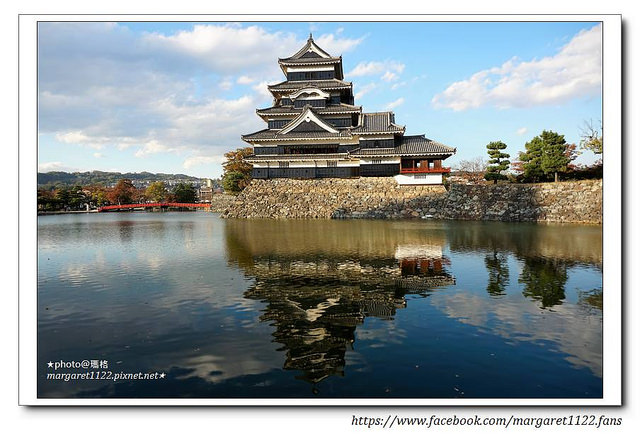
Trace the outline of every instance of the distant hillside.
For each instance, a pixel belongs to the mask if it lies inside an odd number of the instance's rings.
[[[182,174],[169,174],[144,172],[136,173],[105,172],[101,171],[81,172],[70,173],[66,172],[57,171],[55,172],[38,173],[37,178],[38,188],[49,188],[57,186],[65,186],[80,185],[85,186],[99,184],[107,187],[115,185],[119,180],[124,178],[132,180],[135,186],[139,186],[148,184],[155,181],[163,181],[169,184],[180,182],[201,183],[203,179]]]

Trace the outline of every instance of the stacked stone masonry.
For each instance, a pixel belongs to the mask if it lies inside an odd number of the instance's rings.
[[[452,184],[447,191],[444,186],[398,185],[392,177],[375,178],[298,180],[287,179],[254,180],[231,204],[221,215],[226,218],[328,218],[415,219],[423,218],[470,220],[564,222],[602,224],[602,180],[535,184],[464,185]]]
[[[211,201],[211,212],[217,212],[222,213],[231,206],[234,202],[236,198],[235,196],[226,194],[213,194]]]

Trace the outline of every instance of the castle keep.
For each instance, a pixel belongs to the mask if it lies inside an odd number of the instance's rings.
[[[393,111],[365,113],[360,106],[354,105],[353,84],[344,80],[342,57],[333,57],[318,46],[310,35],[306,44],[293,56],[277,60],[287,80],[267,87],[275,99],[272,107],[255,110],[267,124],[267,128],[241,137],[254,147],[254,155],[246,159],[253,167],[253,179],[285,178],[344,178],[393,176],[399,184],[442,184],[442,174],[451,171],[441,163],[455,153],[455,149],[427,138],[423,135],[405,136],[405,126],[396,124]]]

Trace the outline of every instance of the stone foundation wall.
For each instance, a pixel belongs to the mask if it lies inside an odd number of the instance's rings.
[[[236,198],[235,196],[226,194],[213,194],[211,202],[211,212],[217,212],[221,213],[228,209],[231,205],[232,206]]]
[[[439,217],[446,219],[469,220],[527,221],[590,223],[602,223],[602,179],[585,181],[533,184],[463,185],[453,185],[443,205]]]
[[[526,221],[602,223],[602,180],[537,184],[459,185],[454,183],[448,192],[443,186],[399,186],[392,177],[375,178],[298,180],[285,179],[254,180],[231,204],[221,215],[226,218],[374,218],[378,219],[427,218],[470,220]]]
[[[405,206],[408,201],[421,197],[443,197],[446,193],[444,186],[399,186],[392,177],[373,177],[371,178],[337,179],[313,179],[307,180],[285,179],[254,180],[237,198],[233,205],[223,214],[224,217],[241,218],[397,218],[406,216]]]

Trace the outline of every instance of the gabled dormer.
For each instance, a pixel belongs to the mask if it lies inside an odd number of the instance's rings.
[[[288,95],[295,109],[296,108],[302,108],[307,105],[318,108],[323,108],[327,106],[331,96],[331,94],[315,87],[305,87]]]
[[[311,106],[307,105],[299,116],[295,118],[278,132],[278,135],[285,135],[291,132],[317,132],[326,131],[326,132],[338,134],[338,130],[315,114],[312,109]]]

